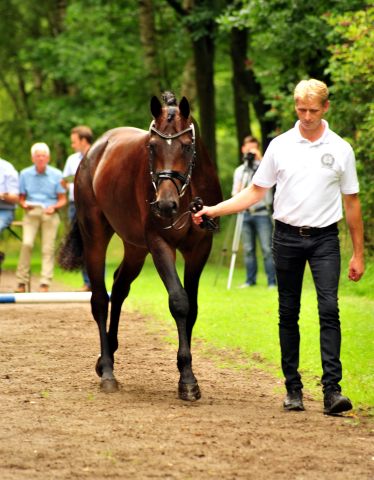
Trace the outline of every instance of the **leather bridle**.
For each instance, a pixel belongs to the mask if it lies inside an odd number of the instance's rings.
[[[186,129],[173,135],[169,134],[164,134],[155,128],[155,121],[152,121],[149,131],[149,137],[154,132],[162,138],[170,142],[174,139],[179,137],[187,132],[191,131],[192,135],[191,153],[188,171],[185,175],[181,172],[173,170],[163,170],[154,174],[153,167],[153,153],[151,147],[149,151],[150,173],[155,191],[157,196],[158,191],[158,187],[157,187],[159,180],[169,180],[173,182],[177,190],[179,198],[183,196],[189,184],[195,163],[196,148],[195,147],[195,131],[194,126],[191,122],[190,126]],[[182,184],[181,189],[176,182],[175,179],[179,180]]]

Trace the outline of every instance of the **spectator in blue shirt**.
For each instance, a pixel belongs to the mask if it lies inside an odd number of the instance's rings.
[[[55,241],[60,221],[58,210],[66,205],[66,191],[60,184],[62,173],[59,169],[49,166],[50,154],[48,146],[44,143],[36,143],[31,149],[31,158],[34,165],[21,171],[20,176],[20,197],[19,204],[26,212],[23,218],[23,241],[17,271],[18,286],[15,293],[25,293],[25,285],[29,282],[31,257],[36,235],[40,228],[42,236],[42,266],[39,292],[48,292],[53,276],[54,264],[54,251]]]

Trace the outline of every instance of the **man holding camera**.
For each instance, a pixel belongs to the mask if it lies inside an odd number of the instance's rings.
[[[268,190],[266,197],[245,211],[241,233],[244,250],[244,256],[246,271],[246,282],[238,288],[244,288],[256,285],[257,271],[256,244],[256,237],[258,237],[264,260],[264,266],[268,281],[268,287],[273,289],[276,285],[275,272],[273,260],[272,247],[272,235],[273,227],[271,217],[272,191]],[[259,142],[254,136],[248,136],[244,139],[242,148],[243,158],[243,164],[235,170],[232,192],[232,197],[252,183],[252,178],[260,164],[262,158],[259,148]]]

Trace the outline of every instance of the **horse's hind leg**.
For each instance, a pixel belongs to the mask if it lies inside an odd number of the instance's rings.
[[[129,294],[131,284],[138,276],[144,264],[145,258],[148,253],[148,249],[139,248],[124,242],[125,253],[124,258],[120,266],[115,273],[111,296],[111,302],[110,325],[108,333],[109,346],[112,357],[113,356],[118,347],[118,329],[119,319],[123,302]]]
[[[111,238],[113,231],[104,217],[100,214],[94,215],[90,212],[91,215],[86,214],[81,228],[85,254],[85,262],[92,289],[91,306],[93,316],[98,326],[100,338],[101,353],[95,367],[97,373],[101,378],[100,388],[107,393],[118,391],[118,384],[113,374],[113,370],[114,358],[109,346],[108,334],[106,330],[109,300],[105,284],[105,259],[107,247]]]
[[[192,359],[186,327],[186,323],[189,310],[189,305],[188,296],[183,288],[175,268],[175,252],[169,245],[158,238],[156,241],[150,244],[150,248],[156,268],[169,294],[169,309],[177,325],[179,341],[179,347],[177,357],[177,363],[180,374],[178,389],[179,399],[190,401],[197,401],[201,396],[199,387],[192,370]]]

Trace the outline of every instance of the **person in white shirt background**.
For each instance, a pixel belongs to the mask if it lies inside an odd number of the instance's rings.
[[[349,144],[329,129],[328,123],[322,118],[329,108],[328,89],[324,83],[314,79],[300,81],[294,92],[295,109],[299,119],[294,128],[272,140],[257,171],[252,180],[252,185],[230,199],[215,206],[204,208],[192,216],[196,224],[201,223],[203,214],[213,218],[238,212],[250,207],[263,198],[268,190],[276,184],[273,217],[275,221],[275,229],[273,237],[273,252],[279,295],[279,333],[281,349],[281,361],[287,393],[283,406],[285,410],[304,410],[301,376],[298,371],[300,338],[298,322],[299,318],[302,284],[306,261],[310,266],[317,292],[320,327],[320,340],[323,375],[321,380],[324,394],[324,414],[335,414],[352,409],[351,401],[341,393],[342,366],[340,360],[341,334],[337,294],[340,274],[340,249],[337,223],[342,217],[342,194],[347,224],[350,231],[353,247],[353,255],[350,261],[348,276],[351,281],[359,281],[364,272],[364,252],[363,227],[360,202],[358,196],[359,188],[353,150]]]
[[[76,211],[74,200],[74,181],[72,177],[74,177],[81,161],[89,149],[93,141],[93,134],[90,128],[83,125],[75,127],[71,130],[71,145],[75,153],[69,156],[66,162],[63,172],[63,178],[61,182],[62,187],[68,190],[69,208],[69,220],[71,221]],[[86,292],[91,291],[91,284],[85,267],[83,267],[82,274],[84,285],[77,291]]]
[[[13,220],[19,199],[19,176],[13,165],[7,161],[0,158],[0,235],[4,230],[10,226]],[[5,253],[0,251],[0,273],[1,271],[1,265],[5,258]]]

